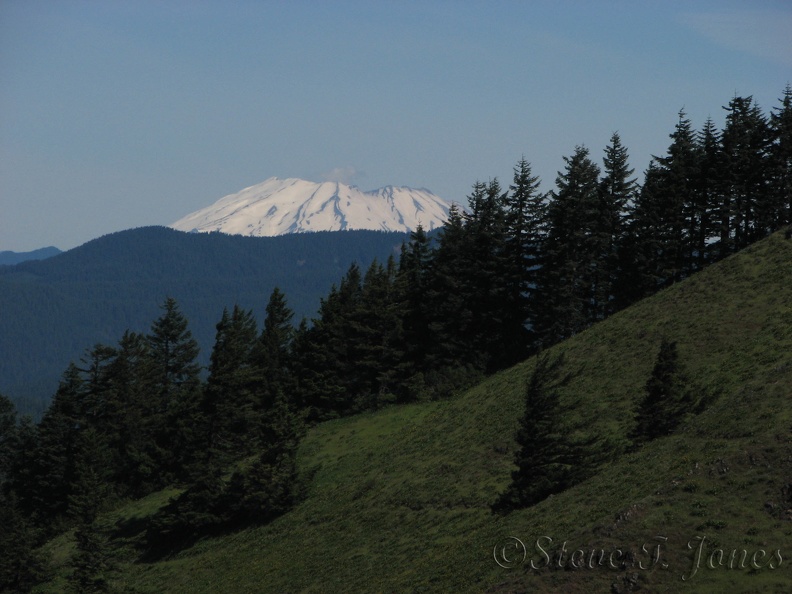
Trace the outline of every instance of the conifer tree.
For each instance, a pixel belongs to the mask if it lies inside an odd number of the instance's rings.
[[[559,172],[547,209],[548,233],[546,242],[545,260],[541,276],[541,288],[542,310],[539,322],[543,344],[549,345],[578,333],[595,320],[595,272],[601,252],[599,239],[595,234],[600,213],[599,182],[599,167],[590,160],[588,148],[577,146],[572,157],[564,157],[566,167],[564,172]]]
[[[676,343],[663,338],[651,375],[645,386],[645,394],[639,405],[635,419],[635,426],[631,434],[633,441],[637,444],[670,434],[681,422],[686,414],[692,411],[692,400],[685,375],[681,368]]]
[[[180,310],[174,298],[168,297],[162,306],[163,314],[154,322],[147,338],[152,369],[153,391],[156,405],[152,412],[152,421],[155,426],[156,464],[161,470],[175,476],[182,476],[190,467],[194,452],[190,448],[195,441],[194,429],[198,412],[200,383],[199,374],[200,368],[196,361],[199,351],[198,345],[188,327],[188,322]]]
[[[618,286],[620,261],[619,252],[625,236],[625,216],[628,204],[633,203],[637,194],[638,186],[628,162],[628,150],[622,145],[619,133],[614,133],[605,151],[603,173],[600,185],[600,205],[594,232],[596,247],[599,253],[595,263],[594,296],[594,320],[603,319],[616,311],[618,307],[615,294]]]
[[[357,264],[352,264],[338,287],[333,286],[327,297],[321,300],[318,319],[300,337],[300,354],[297,363],[300,369],[299,398],[306,408],[308,418],[312,421],[320,420],[351,412],[354,408],[355,395],[350,389],[357,380],[350,352],[351,340],[351,318],[359,303],[361,291],[361,281],[360,270]]]
[[[39,436],[37,428],[29,416],[24,416],[14,428],[6,435],[5,446],[5,455],[3,467],[4,476],[0,488],[0,499],[5,498],[7,504],[17,508],[20,515],[30,520],[32,524],[42,515],[37,506],[38,502],[35,497],[40,467],[40,452],[38,440]]]
[[[15,493],[11,493],[8,497],[0,494],[0,559],[0,591],[24,593],[29,592],[48,577],[48,560],[38,547],[40,543],[39,532],[19,509]]]
[[[175,299],[168,297],[162,307],[163,313],[153,324],[148,338],[150,353],[156,372],[157,390],[164,408],[173,406],[184,390],[192,390],[198,382],[199,365],[195,362],[199,352],[197,344],[188,328],[188,322],[181,312]]]
[[[537,357],[534,370],[526,384],[525,399],[525,408],[516,437],[519,448],[515,455],[517,469],[513,471],[511,484],[493,506],[493,511],[506,512],[534,505],[552,494],[563,491],[577,482],[584,476],[586,455],[581,444],[572,440],[567,433],[571,430],[562,423],[563,415],[559,407],[558,389],[569,380],[569,376],[561,376],[561,369],[564,363],[563,354],[551,360],[546,352]]]
[[[430,327],[432,311],[427,301],[428,284],[430,280],[430,267],[434,254],[423,228],[420,224],[417,229],[411,233],[409,243],[402,246],[396,283],[394,300],[398,300],[398,305],[404,349],[403,358],[403,373],[414,382],[418,378],[423,378],[429,368],[429,362],[434,344],[434,339]],[[417,395],[413,393],[402,396],[411,400]]]
[[[424,374],[430,370],[445,369],[455,366],[465,367],[473,364],[476,359],[475,354],[468,346],[473,316],[470,295],[475,289],[470,286],[468,236],[464,221],[463,214],[457,204],[451,204],[448,220],[438,234],[437,248],[432,259],[426,298],[430,332],[433,339]]]
[[[111,421],[113,398],[110,392],[110,378],[108,371],[116,355],[115,348],[102,344],[97,344],[87,350],[80,361],[82,365],[79,369],[84,380],[83,392],[79,405],[80,415],[90,424],[100,428],[106,432],[112,431]]]
[[[293,378],[291,374],[291,343],[294,337],[293,312],[287,305],[286,296],[276,287],[270,296],[266,309],[266,315],[256,354],[256,360],[263,384],[260,396],[261,400],[260,404],[262,411],[266,411],[273,405],[275,394],[279,391],[290,395],[293,391]]]
[[[700,159],[696,189],[697,201],[695,211],[698,223],[692,228],[696,230],[690,234],[692,270],[702,270],[708,263],[717,258],[718,254],[710,244],[720,236],[720,217],[729,215],[721,212],[723,161],[720,143],[720,133],[716,128],[711,118],[708,118],[698,136],[697,141],[700,153]]]
[[[466,276],[465,285],[468,290],[469,310],[471,314],[467,339],[469,349],[478,356],[473,365],[483,371],[492,372],[508,364],[509,354],[502,338],[510,321],[507,316],[509,271],[504,246],[506,234],[506,214],[504,207],[506,196],[496,178],[485,184],[477,181],[469,198],[469,212],[465,216],[465,237],[464,248],[466,267],[457,273]]]
[[[352,318],[352,335],[351,355],[357,363],[356,370],[360,377],[358,388],[361,408],[377,408],[393,399],[397,381],[392,372],[401,362],[404,356],[401,346],[399,333],[402,321],[396,313],[394,286],[396,270],[395,262],[391,259],[386,269],[377,260],[373,261],[363,278],[361,296],[358,306]]]
[[[684,111],[679,110],[679,118],[674,132],[670,135],[672,142],[665,157],[655,157],[659,168],[656,181],[660,183],[653,197],[656,210],[657,232],[660,251],[657,266],[663,285],[669,285],[682,279],[694,268],[695,255],[690,249],[699,233],[700,219],[699,201],[696,187],[699,176],[700,158],[698,147],[691,123]]]
[[[51,530],[57,531],[63,523],[68,509],[68,501],[74,477],[78,435],[80,428],[85,426],[85,419],[80,416],[80,404],[83,388],[83,381],[76,366],[72,363],[65,372],[51,404],[38,426],[34,453],[32,457],[29,482],[24,504],[29,515],[35,518],[37,522]]]
[[[235,473],[230,480],[227,492],[227,499],[231,524],[245,525],[265,523],[288,511],[301,498],[296,461],[297,448],[302,430],[299,421],[290,409],[288,402],[282,393],[278,393],[265,423],[265,437],[259,457],[247,470]]]
[[[258,385],[262,380],[260,367],[255,364],[254,360],[258,347],[258,331],[252,313],[235,305],[231,314],[225,309],[218,323],[214,347],[210,357],[209,376],[202,396],[200,420],[203,426],[198,433],[200,443],[194,445],[202,451],[199,464],[216,464],[241,457],[250,452],[257,442],[258,430],[261,414],[257,393]]]
[[[112,568],[108,541],[97,524],[97,517],[105,498],[112,488],[108,480],[111,473],[110,462],[110,453],[104,441],[97,431],[90,427],[82,430],[78,436],[75,459],[75,471],[68,499],[70,516],[77,521],[77,528],[75,533],[76,551],[71,563],[74,570],[69,580],[74,591],[79,593],[104,592],[110,591],[106,573]]]
[[[110,452],[105,441],[99,433],[92,427],[85,427],[80,430],[76,438],[74,461],[74,470],[69,488],[68,498],[68,509],[69,515],[82,525],[88,525],[94,522],[105,499],[112,491],[111,477],[112,473]]]
[[[108,574],[113,568],[109,546],[107,539],[96,523],[80,524],[75,532],[76,552],[70,563],[73,568],[73,572],[69,577],[69,583],[73,592],[77,594],[88,594],[110,592]]]
[[[770,117],[770,123],[773,141],[770,148],[771,156],[771,178],[772,190],[777,197],[779,212],[779,224],[792,224],[792,85],[787,84],[778,107],[774,107]]]
[[[633,205],[628,208],[625,236],[620,249],[620,280],[618,285],[617,300],[619,308],[625,307],[659,290],[666,283],[666,274],[662,257],[665,244],[663,230],[664,197],[663,174],[656,161],[652,160],[644,174],[644,182]]]
[[[153,366],[146,337],[127,330],[118,343],[115,357],[107,369],[109,388],[111,438],[109,444],[115,456],[113,466],[116,470],[116,483],[127,485],[133,495],[141,495],[163,485],[156,463],[157,455],[155,440],[159,428],[156,424],[158,403],[154,393]]]
[[[508,270],[507,319],[504,329],[506,334],[503,338],[509,358],[503,365],[515,363],[523,359],[537,342],[535,326],[539,308],[537,291],[545,230],[544,197],[539,191],[540,182],[538,177],[533,175],[530,164],[523,157],[514,168],[513,182],[504,200],[505,214],[505,228],[504,253]]]
[[[723,213],[731,218],[728,224],[729,237],[725,236],[726,220],[722,221],[723,233],[720,241],[732,251],[738,250],[763,237],[777,226],[779,205],[776,201],[776,195],[769,192],[769,151],[771,136],[769,125],[758,107],[750,97],[734,97],[725,108],[727,112],[726,123],[722,136],[725,179],[724,192],[727,207]]]

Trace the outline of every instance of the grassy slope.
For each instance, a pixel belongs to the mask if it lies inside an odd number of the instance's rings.
[[[524,591],[607,592],[614,586],[625,591],[629,580],[652,592],[792,592],[792,510],[792,485],[792,442],[792,243],[777,235],[607,320],[558,347],[566,352],[568,369],[581,372],[561,393],[570,417],[617,442],[623,439],[663,335],[678,341],[681,357],[697,386],[720,389],[718,400],[676,434],[623,457],[589,480],[534,507],[503,517],[492,516],[488,506],[509,482],[514,446],[512,437],[521,413],[524,382],[532,367],[531,360],[495,376],[453,400],[400,407],[323,424],[311,430],[300,453],[303,469],[317,469],[306,502],[270,525],[203,542],[169,560],[153,564],[121,562],[116,586],[138,592],[519,592]],[[644,542],[653,551],[656,536],[667,537],[661,555],[668,568],[615,570],[604,567],[574,571],[498,567],[492,549],[510,536],[520,537],[538,563],[543,559],[533,548],[538,537],[552,537],[554,552],[566,540],[568,549],[631,549],[646,565],[652,556],[639,551]],[[781,550],[783,563],[771,570],[765,557],[759,570],[705,567],[710,545],[729,551]],[[159,494],[119,511],[112,519],[144,515],[167,499]],[[691,572],[695,552],[686,545],[696,537],[706,536],[702,566],[690,580],[681,579]],[[67,536],[48,545],[62,561],[71,545]]]

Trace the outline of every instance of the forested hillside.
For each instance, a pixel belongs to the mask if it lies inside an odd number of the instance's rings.
[[[98,516],[93,526],[96,544],[87,547],[79,533],[68,532],[41,548],[39,562],[48,558],[55,568],[42,592],[63,592],[96,550],[105,561],[93,573],[121,592],[245,592],[323,591],[540,592],[788,592],[792,580],[787,555],[792,532],[790,391],[792,380],[791,242],[780,233],[550,349],[549,360],[565,355],[554,391],[562,430],[587,445],[579,466],[595,461],[584,480],[536,504],[504,514],[492,511],[512,481],[520,451],[519,434],[538,362],[535,358],[496,375],[456,398],[406,405],[318,424],[304,436],[292,471],[298,476],[290,511],[279,518],[249,521],[246,529],[211,529],[218,508],[200,508],[213,497],[207,488],[167,489]],[[639,414],[665,338],[678,344],[678,378],[703,408],[688,408],[672,433],[647,441],[633,439]],[[262,462],[257,453],[223,480],[230,496]],[[182,513],[182,521],[166,540],[172,548],[154,548],[155,538]],[[543,439],[560,439],[557,430]]]
[[[376,257],[386,260],[389,254],[397,254],[406,235],[364,231],[291,235],[275,238],[251,238],[214,234],[188,234],[154,226],[108,235],[42,262],[26,262],[0,271],[0,392],[12,397],[22,412],[41,415],[56,388],[61,374],[70,361],[78,362],[86,349],[97,343],[115,342],[127,329],[144,332],[157,314],[159,305],[169,296],[174,297],[192,322],[192,329],[203,351],[198,360],[206,365],[214,338],[214,327],[224,308],[236,304],[262,312],[270,293],[276,285],[288,293],[297,319],[315,314],[320,300],[353,261],[365,267]]]

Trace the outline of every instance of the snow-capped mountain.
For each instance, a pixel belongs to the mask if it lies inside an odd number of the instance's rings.
[[[413,231],[421,224],[427,232],[445,223],[450,204],[427,190],[391,186],[367,192],[356,187],[334,182],[316,183],[293,178],[283,179],[273,177],[263,182],[222,198],[212,205],[192,213],[170,225],[173,229],[190,232],[205,232],[218,231],[226,233],[254,236],[268,236],[315,231],[364,229],[390,231]]]

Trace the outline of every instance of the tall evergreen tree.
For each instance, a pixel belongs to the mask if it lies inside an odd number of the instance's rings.
[[[430,265],[434,254],[423,228],[420,224],[417,229],[411,233],[409,242],[402,247],[394,298],[398,302],[397,307],[400,313],[404,347],[403,362],[403,372],[410,378],[422,377],[428,371],[428,364],[434,344],[434,338],[430,329],[431,313],[426,300],[430,275]],[[408,398],[415,396],[403,394]]]
[[[300,355],[296,363],[299,368],[299,398],[306,408],[308,417],[312,422],[348,413],[353,410],[356,396],[352,386],[358,379],[350,352],[352,327],[351,320],[360,302],[361,290],[361,276],[358,264],[352,264],[338,287],[333,286],[327,298],[321,299],[318,318],[314,320],[314,324],[300,336],[299,347]]]
[[[156,424],[159,405],[154,389],[153,365],[146,336],[126,330],[118,344],[115,357],[108,367],[110,419],[108,423],[111,427],[109,444],[115,457],[113,466],[116,470],[115,481],[120,484],[125,484],[133,495],[142,495],[155,488],[163,486],[162,477],[157,466],[157,451],[155,439],[160,427]]]
[[[218,323],[214,347],[210,357],[209,376],[202,396],[200,418],[203,426],[197,434],[200,443],[194,445],[202,451],[199,461],[200,466],[222,463],[248,454],[256,444],[261,415],[257,393],[258,385],[262,380],[260,366],[255,365],[254,358],[258,347],[258,330],[252,313],[234,305],[232,313],[225,309]]]
[[[28,518],[20,511],[15,494],[4,496],[0,494],[0,551],[0,591],[5,592],[24,593],[29,592],[48,577],[48,560],[39,548],[40,540],[39,532]]]
[[[530,164],[523,158],[515,165],[513,181],[504,199],[505,215],[505,228],[504,253],[508,275],[507,306],[504,342],[509,358],[503,364],[512,364],[524,359],[537,342],[535,325],[538,314],[538,297],[539,271],[541,267],[542,248],[545,232],[545,212],[544,197],[539,191],[540,182],[538,176],[533,176]]]
[[[147,338],[152,367],[153,391],[156,402],[152,415],[156,428],[157,464],[161,471],[180,477],[191,467],[191,445],[196,440],[193,432],[198,411],[200,382],[199,375],[200,367],[196,361],[199,351],[198,345],[188,327],[188,321],[181,312],[175,299],[168,297],[162,306],[163,314],[154,322]]]
[[[779,210],[779,224],[792,224],[792,85],[788,84],[785,89],[779,106],[774,108],[770,116],[770,123],[773,141],[770,148],[771,156],[771,178],[772,190],[777,197],[777,202]]]
[[[270,296],[266,309],[266,315],[257,353],[257,363],[262,374],[264,389],[262,393],[262,409],[266,410],[271,407],[276,393],[280,390],[285,394],[291,394],[293,390],[290,368],[290,359],[291,345],[294,335],[294,327],[292,321],[294,314],[287,304],[286,296],[276,287]]]
[[[430,385],[448,384],[440,390],[446,392],[457,387],[456,382],[440,378],[441,374],[452,377],[463,383],[482,370],[481,355],[473,346],[474,310],[476,303],[473,296],[477,290],[471,270],[473,266],[469,232],[466,226],[464,214],[456,204],[452,204],[447,222],[438,234],[437,247],[431,260],[425,301],[432,343],[425,365],[420,377],[426,380],[424,390]]]
[[[562,420],[563,415],[560,409],[558,389],[568,381],[569,376],[562,376],[561,371],[564,361],[563,354],[551,360],[546,353],[537,357],[534,370],[526,385],[525,398],[525,409],[516,437],[519,448],[515,455],[517,469],[513,471],[511,484],[492,507],[495,512],[507,512],[536,504],[553,494],[563,491],[582,479],[585,474],[586,454],[579,443],[568,437],[569,428],[564,426]]]
[[[665,240],[663,217],[664,192],[662,171],[653,159],[644,174],[644,183],[639,192],[636,201],[628,210],[625,235],[620,252],[620,280],[617,293],[618,307],[623,308],[659,290],[666,283],[667,273],[663,263]]]
[[[690,121],[681,109],[675,131],[670,135],[672,142],[665,157],[655,157],[659,167],[659,178],[660,186],[654,197],[660,226],[657,230],[660,246],[659,273],[666,285],[680,280],[693,270],[696,257],[691,248],[699,234],[700,218],[699,200],[696,186],[699,177],[700,157],[695,135]]]
[[[600,211],[599,184],[599,167],[590,160],[588,148],[577,146],[572,157],[564,157],[566,167],[564,172],[559,172],[547,211],[548,231],[543,271],[541,277],[542,313],[540,319],[542,342],[547,346],[578,333],[596,319],[595,273],[601,252],[596,232]]]
[[[700,159],[696,189],[697,200],[693,211],[696,221],[692,227],[693,231],[690,236],[693,270],[700,270],[719,255],[710,246],[720,235],[720,226],[722,190],[723,161],[720,143],[720,133],[716,128],[711,118],[708,118],[697,138],[700,154]]]
[[[297,449],[302,431],[300,422],[290,409],[284,394],[278,393],[265,421],[265,436],[259,457],[247,470],[235,473],[231,478],[227,492],[230,523],[239,525],[263,524],[288,511],[301,497],[296,460]]]
[[[483,371],[492,372],[509,364],[509,354],[502,338],[510,321],[507,315],[509,269],[505,255],[506,219],[505,205],[506,195],[496,178],[486,184],[477,181],[469,198],[469,212],[465,216],[466,241],[465,246],[467,267],[457,273],[467,275],[466,287],[471,291],[469,295],[471,319],[468,329],[468,347],[479,356],[474,364]]]
[[[356,370],[360,377],[358,388],[361,408],[377,408],[394,399],[399,379],[393,374],[394,368],[408,369],[404,362],[404,353],[401,334],[403,319],[399,315],[399,305],[396,301],[395,279],[396,273],[395,262],[391,259],[387,268],[375,260],[364,275],[360,301],[352,319],[352,356],[357,363]]]
[[[74,479],[78,435],[81,428],[85,426],[85,420],[80,414],[80,403],[83,391],[83,381],[76,366],[71,364],[65,372],[51,404],[38,426],[34,453],[30,471],[31,475],[26,496],[20,503],[24,512],[41,526],[45,526],[54,533],[64,525],[68,507],[68,501]]]
[[[651,375],[645,386],[645,394],[639,405],[635,418],[635,426],[630,435],[636,444],[670,434],[681,422],[686,414],[692,411],[692,399],[685,375],[680,364],[676,343],[663,338]]]
[[[632,177],[634,170],[629,167],[627,148],[622,145],[619,134],[615,132],[605,150],[603,174],[600,184],[600,204],[594,233],[595,244],[599,252],[595,263],[594,296],[594,320],[603,319],[615,312],[619,305],[615,295],[620,276],[620,263],[619,250],[624,240],[625,230],[625,218],[627,207],[633,203],[637,195],[638,187],[636,180]]]
[[[767,234],[777,226],[779,205],[770,190],[769,169],[769,152],[771,137],[769,125],[758,107],[750,97],[734,97],[725,108],[727,112],[726,123],[722,136],[722,146],[726,178],[724,188],[727,208],[723,214],[730,217],[728,225],[729,237],[726,237],[726,220],[722,221],[721,243],[731,251],[739,250]]]
[[[75,532],[76,552],[70,563],[73,568],[73,573],[68,577],[72,592],[76,594],[97,594],[111,591],[108,580],[109,574],[113,567],[108,543],[106,537],[95,523],[81,524]]]

